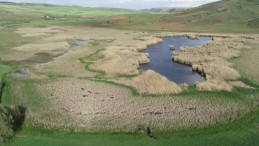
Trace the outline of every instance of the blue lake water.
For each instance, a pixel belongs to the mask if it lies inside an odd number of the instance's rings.
[[[197,82],[204,82],[205,80],[206,79],[196,72],[192,71],[192,68],[189,66],[177,63],[172,61],[171,52],[172,54],[173,50],[169,50],[169,46],[172,45],[176,46],[174,51],[179,51],[181,46],[186,46],[190,47],[201,46],[205,44],[212,39],[209,37],[200,37],[199,40],[195,40],[189,39],[186,37],[176,37],[174,38],[163,38],[163,43],[156,44],[156,45],[148,47],[144,52],[150,53],[149,54],[150,59],[151,63],[141,65],[140,68],[142,70],[153,70],[162,75],[166,77],[170,80],[178,84],[182,83],[186,83],[189,85],[193,85]]]

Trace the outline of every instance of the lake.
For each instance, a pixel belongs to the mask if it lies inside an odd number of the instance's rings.
[[[205,78],[200,75],[199,73],[192,71],[192,67],[172,61],[171,53],[174,51],[179,51],[181,46],[195,47],[196,46],[202,46],[211,40],[211,38],[209,37],[199,37],[199,40],[195,40],[189,39],[186,37],[177,37],[173,38],[163,38],[163,43],[160,43],[153,46],[148,47],[147,49],[143,51],[149,53],[150,60],[151,62],[147,64],[143,64],[140,66],[140,70],[153,70],[162,75],[166,77],[170,80],[178,84],[185,83],[189,85],[193,85],[197,82],[204,82]],[[175,46],[175,50],[170,50],[169,47],[171,45]]]

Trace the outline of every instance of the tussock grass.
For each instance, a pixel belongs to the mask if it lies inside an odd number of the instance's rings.
[[[52,26],[54,27],[30,27],[24,28],[20,28],[15,32],[22,34],[23,37],[31,37],[46,36],[54,34],[62,33],[66,32],[66,30],[60,27]]]
[[[132,75],[137,74],[139,73],[138,69],[139,65],[139,59],[141,63],[142,62],[149,62],[149,60],[146,55],[139,53],[133,48],[117,46],[112,46],[107,48],[102,52],[101,52],[104,56],[104,58],[95,62],[92,66],[94,69],[104,71],[108,74],[115,75]]]
[[[153,45],[159,43],[163,41],[161,38],[145,37],[147,38],[143,38],[144,40],[132,46],[110,46],[105,49],[101,54],[105,57],[104,58],[96,62],[91,66],[95,69],[103,71],[111,75],[134,75],[139,74],[139,70],[138,69],[140,64],[143,64],[151,62],[150,61],[148,53],[144,53],[140,52],[139,51],[147,48],[148,46]]]
[[[135,46],[137,49],[138,50],[143,50],[147,48],[149,46],[150,46],[154,45],[158,43],[162,43],[164,41],[160,38],[155,38],[149,37],[151,38],[144,38],[147,39],[143,41],[135,45]]]
[[[187,37],[190,39],[198,39],[198,37],[194,34],[187,34]]]
[[[159,38],[172,37],[188,37],[190,39],[198,39],[198,36],[196,34],[190,33],[186,34],[188,33],[178,33],[174,34],[168,33],[162,33],[155,35]]]
[[[144,72],[138,76],[132,79],[135,85],[142,93],[155,94],[174,94],[179,93],[181,92],[181,88],[176,84],[170,81],[166,78],[155,72],[151,70],[149,70]]]
[[[206,75],[206,79],[208,80],[217,79],[221,79],[223,80],[230,79],[234,80],[239,78],[240,76],[238,72],[232,68],[222,65],[214,64],[210,63],[212,64],[204,65],[203,66],[203,70],[202,72]]]
[[[64,51],[68,49],[69,44],[66,42],[56,42],[58,43],[54,43],[40,44],[28,44],[13,48],[15,50],[29,52],[35,52],[50,51]]]
[[[203,83],[198,83],[196,86],[198,90],[209,91],[230,91],[232,90],[232,86],[225,82],[226,81],[216,80],[209,80]]]
[[[248,85],[240,81],[231,81],[233,82],[229,82],[232,86],[245,88],[248,89],[255,89],[255,88]]]

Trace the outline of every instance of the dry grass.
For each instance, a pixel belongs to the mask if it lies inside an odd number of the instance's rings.
[[[195,40],[200,38],[196,35],[198,34],[192,33],[177,33],[173,34],[169,33],[158,33],[160,34],[156,34],[156,37],[160,38],[171,37],[188,37],[190,39],[195,39]]]
[[[159,130],[170,130],[182,128],[196,127],[202,127],[228,121],[235,118],[239,115],[248,112],[249,108],[246,105],[233,102],[218,102],[215,100],[186,99],[181,97],[176,97],[164,96],[156,98],[131,97],[129,90],[119,88],[116,86],[102,83],[98,83],[67,78],[39,84],[38,88],[47,99],[51,102],[47,110],[37,111],[30,111],[27,120],[31,121],[31,124],[37,127],[51,128],[72,129],[76,131],[114,131],[134,131],[141,126],[149,126]]]
[[[232,68],[225,66],[221,64],[216,64],[210,63],[212,64],[207,64],[203,65],[203,69],[202,72],[206,75],[206,79],[209,80],[216,79],[223,80],[230,79],[234,80],[239,78],[240,76],[238,72]]]
[[[142,73],[142,74],[134,78],[133,77],[133,81],[138,90],[143,93],[156,94],[172,94],[179,93],[181,92],[181,88],[176,84],[170,81],[165,77],[151,70],[149,70]]]
[[[232,86],[225,82],[226,81],[216,80],[209,80],[203,83],[196,84],[196,88],[199,90],[212,91],[230,91],[232,90]]]
[[[140,38],[145,40],[144,41],[137,43],[134,47],[138,50],[143,50],[147,48],[149,46],[150,46],[154,45],[158,43],[162,43],[164,41],[160,38],[152,37],[144,37]]]
[[[90,54],[90,53],[95,51],[95,49],[90,47],[91,46],[82,46],[78,48],[77,47],[77,51],[71,51],[63,55],[56,58],[55,59],[54,61],[46,62],[48,63],[39,64],[35,65],[34,69],[38,72],[45,74],[54,74],[71,76],[78,77],[92,77],[96,74],[89,71],[88,72],[85,68],[86,65],[80,62],[79,58],[85,57],[87,55],[85,54]],[[87,49],[81,49],[85,47],[89,48]]]
[[[120,67],[125,69],[124,73],[129,72],[138,73],[138,66],[134,66],[132,70],[127,67],[133,64],[149,63],[148,54],[144,53],[138,53],[136,47],[129,47],[133,44],[135,45],[143,41],[138,40],[134,40],[133,38],[140,37],[144,35],[148,35],[148,33],[136,33],[111,29],[96,28],[88,27],[82,28],[63,26],[62,27],[56,26],[52,27],[36,27],[18,28],[17,33],[21,33],[25,37],[32,36],[38,38],[35,42],[14,48],[15,49],[14,53],[6,55],[1,57],[6,60],[24,60],[28,58],[33,57],[35,53],[40,52],[45,52],[50,53],[53,55],[59,54],[57,55],[64,54],[62,56],[55,58],[51,61],[47,63],[41,64],[37,64],[35,68],[38,72],[45,73],[50,73],[66,75],[80,77],[89,76],[93,76],[89,72],[85,70],[85,65],[81,63],[78,59],[88,55],[89,53],[93,52],[97,49],[92,46],[88,45],[87,43],[82,46],[72,51],[65,47],[69,44],[64,43],[69,39],[79,38],[85,40],[89,40],[93,39],[100,40],[115,40],[110,42],[102,41],[98,41],[99,45],[98,48],[110,48],[115,48],[111,46],[125,49],[120,53],[116,51],[120,51],[115,49],[114,55],[108,53],[108,58],[111,58],[111,62],[106,60],[102,63],[104,67],[109,65],[113,66],[115,62],[119,60],[119,64],[114,66],[117,68],[110,68],[110,70],[114,69],[120,71]],[[129,57],[129,60],[124,61],[126,59],[122,57]],[[120,47],[121,43],[122,44],[127,47]],[[130,51],[134,52],[132,56]],[[130,54],[127,56],[122,56],[126,54]],[[115,57],[119,55],[120,59]],[[120,62],[124,62],[121,66]],[[107,52],[112,52],[108,49]],[[97,32],[103,32],[101,33],[95,33]],[[118,71],[113,71],[116,73]],[[132,48],[134,49],[127,49]]]
[[[150,38],[141,38],[145,40],[144,41],[140,41],[136,44],[129,47],[130,46],[110,46],[105,49],[102,53],[104,56],[104,58],[96,62],[92,65],[92,67],[98,70],[105,71],[107,74],[112,75],[134,75],[139,74],[139,70],[138,69],[140,64],[150,63],[149,57],[148,59],[149,55],[147,53],[143,53],[139,52],[139,51],[147,48],[148,46],[156,44],[163,41],[159,38],[152,38],[148,37]]]
[[[256,89],[252,87],[248,85],[247,85],[244,83],[240,81],[233,81],[228,83],[231,83],[229,84],[233,86],[240,87],[250,89]]]
[[[187,37],[190,39],[195,39],[193,40],[198,39],[199,39],[198,36],[197,36],[194,34],[187,34]]]
[[[65,42],[58,42],[56,43],[37,44],[28,44],[13,48],[15,50],[29,52],[41,52],[58,51],[63,51],[68,50],[68,48],[69,44]]]
[[[45,36],[61,33],[65,33],[66,31],[66,30],[60,27],[55,26],[51,27],[33,27],[19,28],[16,32],[24,35],[21,36],[26,37],[34,37]]]
[[[139,53],[135,48],[125,47],[116,46],[112,46],[105,49],[102,53],[105,57],[102,59],[95,62],[91,67],[98,70],[105,71],[107,74],[112,75],[134,75],[139,73],[139,69],[138,71],[139,65],[141,63],[148,63],[149,61],[148,55],[144,53]]]

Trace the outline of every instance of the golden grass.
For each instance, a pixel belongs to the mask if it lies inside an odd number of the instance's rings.
[[[141,38],[145,40],[143,41],[139,41],[138,43],[131,46],[110,46],[105,49],[102,53],[104,57],[104,58],[96,62],[91,66],[95,69],[103,71],[110,75],[134,75],[139,74],[139,70],[138,69],[140,64],[144,64],[150,62],[148,53],[143,53],[139,52],[139,51],[147,48],[148,46],[156,44],[163,41],[162,40],[161,38],[144,37],[146,38]]]
[[[238,72],[232,68],[225,66],[221,64],[216,64],[210,63],[212,64],[207,64],[203,65],[203,68],[202,72],[206,75],[206,79],[208,80],[215,79],[219,79],[223,80],[230,79],[234,80],[239,78],[240,76]]]
[[[138,66],[139,68],[139,63],[145,63],[149,62],[148,56],[144,54],[142,54],[136,51],[136,49],[128,47],[112,46],[105,49],[102,53],[105,57],[102,59],[95,62],[91,67],[95,69],[105,71],[107,74],[114,75],[118,74],[123,75],[132,75],[137,74],[139,73]]]
[[[67,42],[57,42],[55,43],[38,44],[26,44],[18,47],[12,48],[15,50],[29,52],[39,52],[56,51],[64,51],[68,49],[69,45]]]
[[[194,34],[187,34],[187,37],[190,39],[200,39]]]
[[[145,38],[147,40],[137,43],[135,46],[137,50],[143,50],[147,48],[149,46],[155,45],[155,44],[163,42],[164,41],[160,38],[149,37]]]
[[[254,88],[248,85],[247,85],[244,83],[240,81],[233,81],[229,82],[229,84],[236,87],[240,87],[250,89],[254,89]]]
[[[52,27],[32,27],[20,28],[15,32],[22,34],[23,37],[34,37],[45,36],[61,33],[65,33],[66,31],[66,30],[60,27],[54,26]]]
[[[196,88],[199,90],[212,91],[230,91],[232,90],[232,86],[225,82],[226,81],[218,80],[207,80],[206,82],[202,83],[200,83],[196,84]]]
[[[124,131],[131,132],[137,129],[140,125],[145,127],[150,126],[158,130],[173,130],[181,128],[200,128],[224,122],[228,122],[245,113],[248,112],[251,107],[237,102],[233,102],[213,100],[188,99],[175,96],[174,97],[165,95],[157,98],[152,98],[132,97],[128,90],[107,84],[66,78],[56,79],[51,82],[40,82],[38,88],[50,103],[46,110],[36,111],[30,111],[27,116],[27,120],[32,125],[36,127],[68,129],[72,129],[76,131],[88,131],[92,132],[97,131]]]
[[[188,37],[190,39],[198,39],[198,38],[197,34],[191,33],[177,33],[173,34],[169,33],[158,33],[160,34],[155,35],[160,38],[171,37]]]
[[[179,93],[181,92],[181,88],[176,84],[170,81],[165,77],[151,70],[147,70],[149,71],[145,71],[138,76],[134,78],[133,77],[133,81],[138,90],[143,93],[156,94],[174,94]]]

